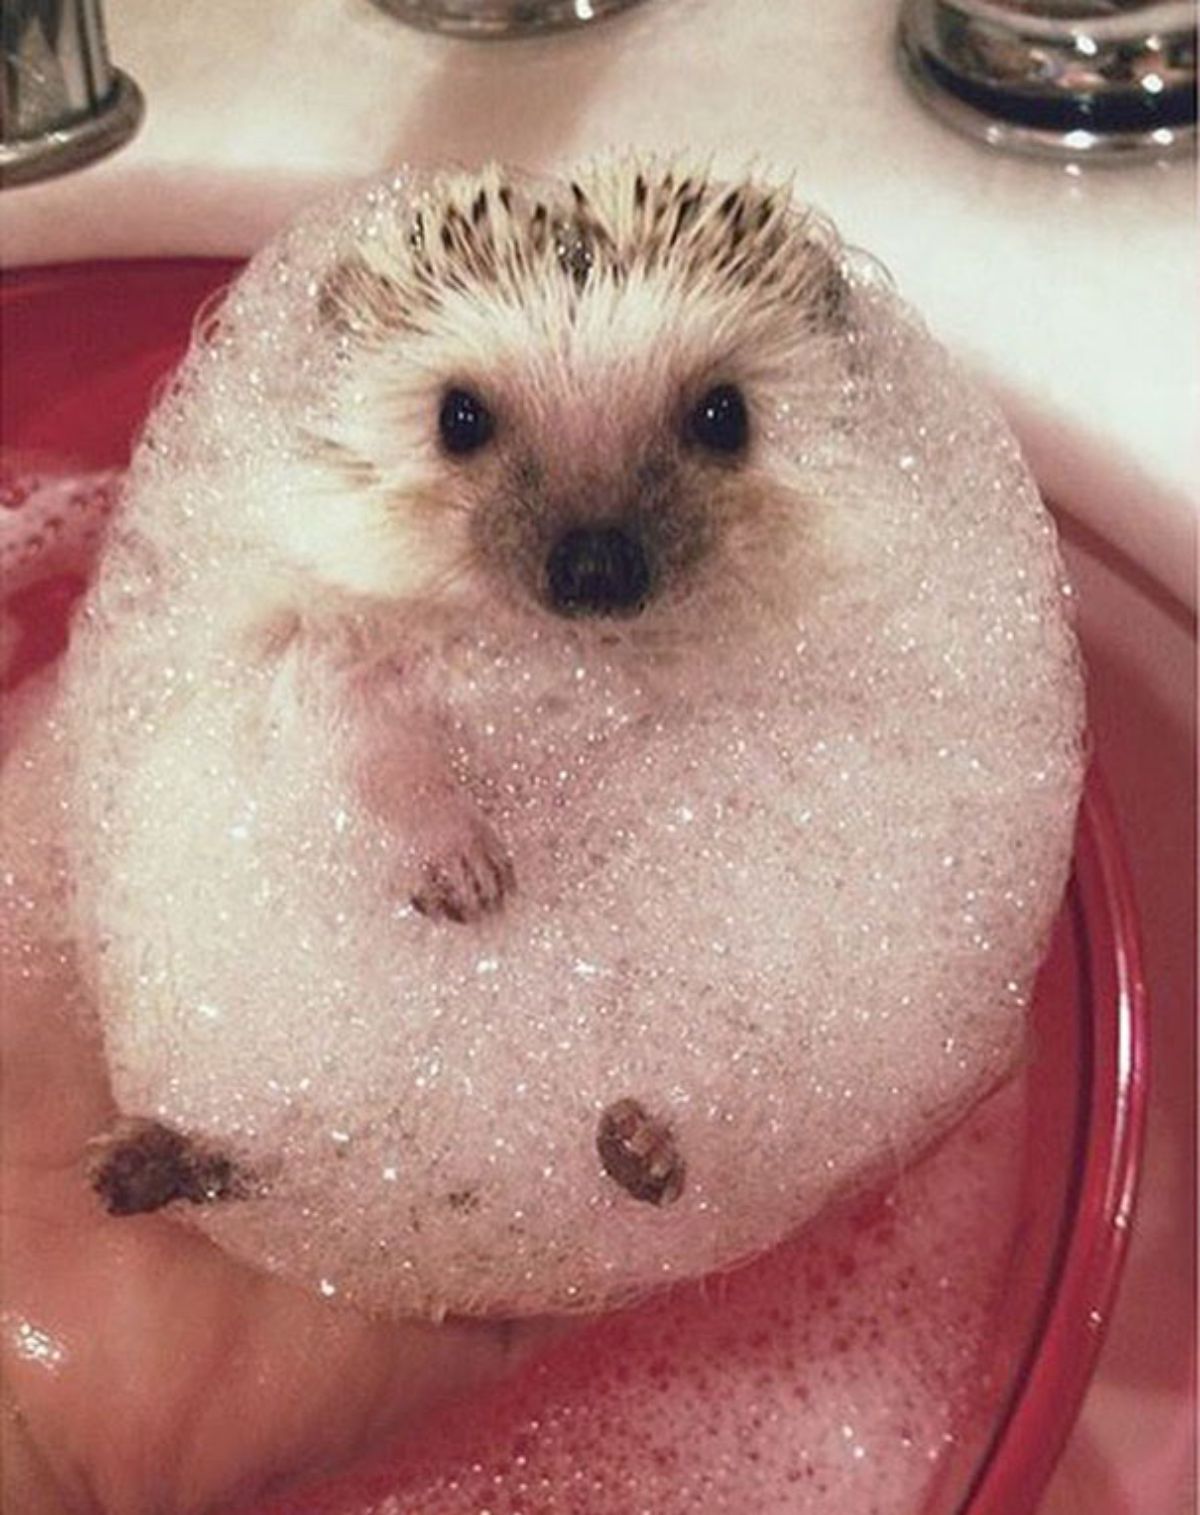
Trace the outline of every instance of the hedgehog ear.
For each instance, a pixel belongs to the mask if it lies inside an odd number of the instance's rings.
[[[322,276],[317,290],[316,308],[319,325],[347,335],[351,327],[348,318],[350,307],[349,292],[356,275],[354,268],[355,262],[361,262],[355,254],[337,263]]]
[[[848,272],[842,259],[824,243],[814,239],[807,242],[807,251],[812,262],[811,279],[806,281],[811,297],[812,325],[815,330],[831,335],[842,334],[849,326],[852,288]]]
[[[404,303],[399,285],[384,272],[372,266],[360,251],[354,251],[334,265],[321,279],[316,296],[316,309],[320,324],[341,336],[357,340],[368,340],[405,325]]]

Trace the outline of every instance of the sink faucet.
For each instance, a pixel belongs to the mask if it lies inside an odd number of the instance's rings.
[[[0,188],[23,184],[79,168],[118,147],[135,132],[143,114],[143,99],[134,81],[109,63],[100,0],[0,0]]]
[[[992,146],[1062,160],[1134,160],[1189,151],[1196,143],[1197,28],[1193,0],[902,0],[898,41],[902,67],[917,96],[950,125]]]

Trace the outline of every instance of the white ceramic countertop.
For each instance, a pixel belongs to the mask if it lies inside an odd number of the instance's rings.
[[[616,146],[687,149],[734,173],[750,162],[794,176],[799,192],[830,214],[848,238],[878,254],[935,331],[998,385],[1046,492],[1169,590],[1175,601],[1194,608],[1200,378],[1194,347],[1199,313],[1192,162],[1076,171],[992,154],[950,134],[911,100],[892,62],[896,0],[655,0],[571,37],[506,45],[453,42],[404,28],[362,0],[108,0],[112,57],[139,80],[149,105],[140,137],[113,158],[64,179],[5,193],[0,202],[0,258],[7,266],[101,256],[249,252],[321,188],[404,161],[472,163],[491,156],[537,170]],[[1180,1515],[1188,1501],[1186,1405],[1118,1397],[1098,1383],[1045,1506],[1044,1515]],[[1096,1496],[1096,1465],[1154,1461],[1153,1493]],[[1119,1426],[1149,1415],[1147,1436],[1128,1454]]]

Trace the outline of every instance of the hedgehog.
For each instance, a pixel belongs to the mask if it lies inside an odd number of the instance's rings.
[[[1029,989],[1064,883],[1081,777],[1082,684],[1053,530],[1008,432],[864,258],[786,187],[634,155],[553,182],[506,172],[399,174],[315,212],[263,252],[198,327],[189,355],[146,427],[54,692],[50,723],[70,761],[60,825],[71,885],[63,909],[123,1119],[93,1144],[86,1179],[112,1215],[167,1209],[248,1261],[370,1310],[433,1315],[595,1310],[736,1262],[776,1242],[845,1190],[890,1170],[943,1133],[1019,1059]]]

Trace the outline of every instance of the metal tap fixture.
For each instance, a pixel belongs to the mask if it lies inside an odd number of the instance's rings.
[[[108,62],[100,0],[0,0],[0,187],[24,184],[79,168],[122,145],[136,130],[145,106],[135,82]]]
[[[903,0],[898,39],[902,69],[919,98],[951,126],[993,146],[1059,159],[1107,161],[1172,154],[1195,146],[1197,18],[1192,0]]]
[[[403,20],[428,29],[478,39],[516,38],[588,25],[635,4],[638,0],[373,0],[379,7]]]

